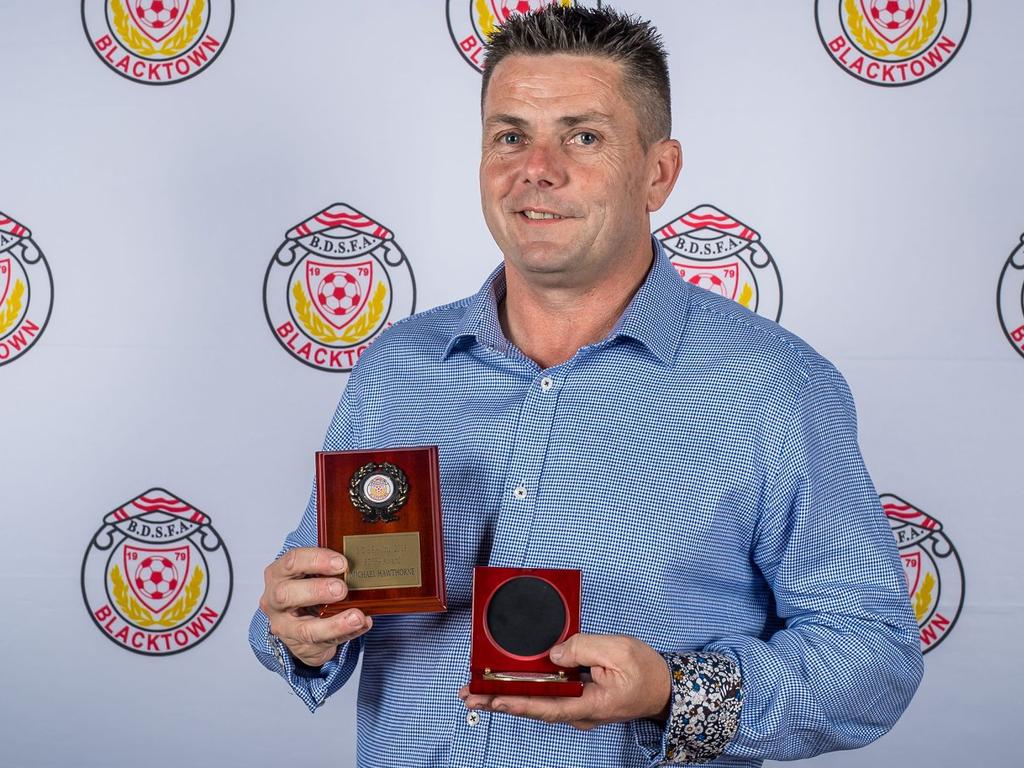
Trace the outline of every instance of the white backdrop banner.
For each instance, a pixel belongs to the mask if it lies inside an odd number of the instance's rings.
[[[482,42],[510,13],[541,1],[173,0],[0,0],[0,522],[3,532],[0,763],[6,766],[353,765],[357,683],[351,682],[314,716],[251,656],[246,635],[266,566],[305,507],[317,449],[348,374],[363,350],[395,320],[473,293],[501,258],[478,212],[479,97]],[[816,757],[815,766],[1017,765],[1009,746],[1024,680],[1015,652],[1024,627],[1020,447],[1024,426],[1024,194],[1024,107],[1019,40],[1024,4],[987,0],[622,1],[615,6],[653,20],[670,51],[675,131],[686,156],[680,183],[650,224],[684,279],[720,293],[793,330],[839,366],[857,398],[862,446],[902,556],[925,652],[926,676],[907,713],[891,733],[864,750]]]

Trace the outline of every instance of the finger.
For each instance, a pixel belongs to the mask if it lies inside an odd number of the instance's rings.
[[[477,709],[490,710],[492,701],[494,697],[489,695],[471,694],[467,685],[460,691],[459,696],[463,699],[465,706],[470,709]]]
[[[316,624],[312,638],[321,642],[336,643],[346,642],[366,632],[372,625],[372,619],[356,608],[326,619],[308,619],[307,623]],[[322,633],[322,637],[318,637],[316,633]]]
[[[305,579],[288,579],[279,581],[268,589],[266,597],[269,608],[273,611],[283,612],[298,608],[302,608],[337,602],[347,597],[348,588],[344,581],[334,578],[307,578]]]
[[[507,696],[502,695],[494,697],[488,702],[472,707],[545,721],[549,723],[568,722],[591,719],[593,703],[585,698],[560,697]]]
[[[370,621],[358,608],[327,618],[305,617],[294,619],[289,628],[288,637],[307,645],[336,645],[354,639],[369,629]]]
[[[285,553],[267,568],[267,579],[269,584],[271,579],[295,579],[307,576],[338,576],[347,569],[347,559],[338,552],[323,548],[307,547],[292,549]]]
[[[536,719],[550,723],[555,723],[586,719],[592,714],[588,705],[581,704],[581,700],[577,698],[513,696],[497,696],[491,703],[491,708],[495,711],[513,715]]]
[[[616,667],[624,652],[624,642],[628,642],[627,638],[614,635],[578,634],[551,648],[549,655],[552,661],[562,667],[596,666],[607,667]]]
[[[345,642],[355,639],[369,631],[372,627],[372,618],[363,616],[361,612],[355,611],[359,616],[346,621],[347,627],[336,637],[332,637],[323,642],[313,643],[304,643],[282,638],[292,655],[310,666],[319,666],[328,661],[337,653],[338,646]],[[363,624],[356,629],[352,622],[359,620]],[[333,634],[329,627],[324,629],[328,634]]]

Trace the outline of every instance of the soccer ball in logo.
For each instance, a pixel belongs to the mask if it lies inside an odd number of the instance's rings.
[[[694,285],[701,288],[727,297],[725,285],[721,278],[714,274],[709,272],[701,272],[689,278],[689,282]]]
[[[135,576],[135,586],[141,593],[154,600],[161,600],[176,589],[178,584],[178,574],[170,560],[162,556],[158,555],[144,558],[137,569]]]
[[[318,289],[318,298],[321,306],[332,314],[340,317],[348,314],[361,303],[360,288],[355,277],[346,272],[336,271],[328,274],[320,283]]]
[[[180,12],[179,4],[180,0],[136,0],[136,11],[137,17],[145,25],[155,29],[161,29],[173,24]]]
[[[364,489],[366,495],[372,502],[379,503],[388,501],[394,492],[394,484],[388,477],[381,475],[373,475],[365,482]]]
[[[894,30],[904,27],[914,18],[915,10],[915,0],[871,0],[870,11],[873,20],[881,27]]]
[[[502,0],[501,8],[501,12],[503,20],[508,20],[513,13],[526,14],[544,7],[551,4],[551,0]]]

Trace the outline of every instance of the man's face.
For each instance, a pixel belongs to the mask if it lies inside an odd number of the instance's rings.
[[[615,263],[649,239],[648,195],[653,165],[640,140],[640,126],[633,105],[624,95],[622,65],[603,57],[558,54],[533,56],[515,55],[502,60],[493,72],[483,105],[483,141],[480,174],[482,205],[486,222],[508,265],[536,284],[551,286],[591,285],[614,271]]]

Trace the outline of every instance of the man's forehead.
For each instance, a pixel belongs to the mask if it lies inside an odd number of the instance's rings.
[[[536,87],[540,85],[565,83],[575,81],[606,85],[611,88],[617,88],[621,82],[623,71],[621,63],[605,56],[559,53],[549,54],[514,54],[503,59],[496,65],[488,86],[488,93],[519,87]]]
[[[623,79],[621,63],[607,57],[559,53],[535,55],[516,54],[503,59],[497,64],[488,84],[484,105],[484,114],[516,111],[506,107],[519,102],[523,107],[557,101],[573,105],[565,114],[598,113],[607,117],[614,111],[612,102],[625,97],[620,88]]]

